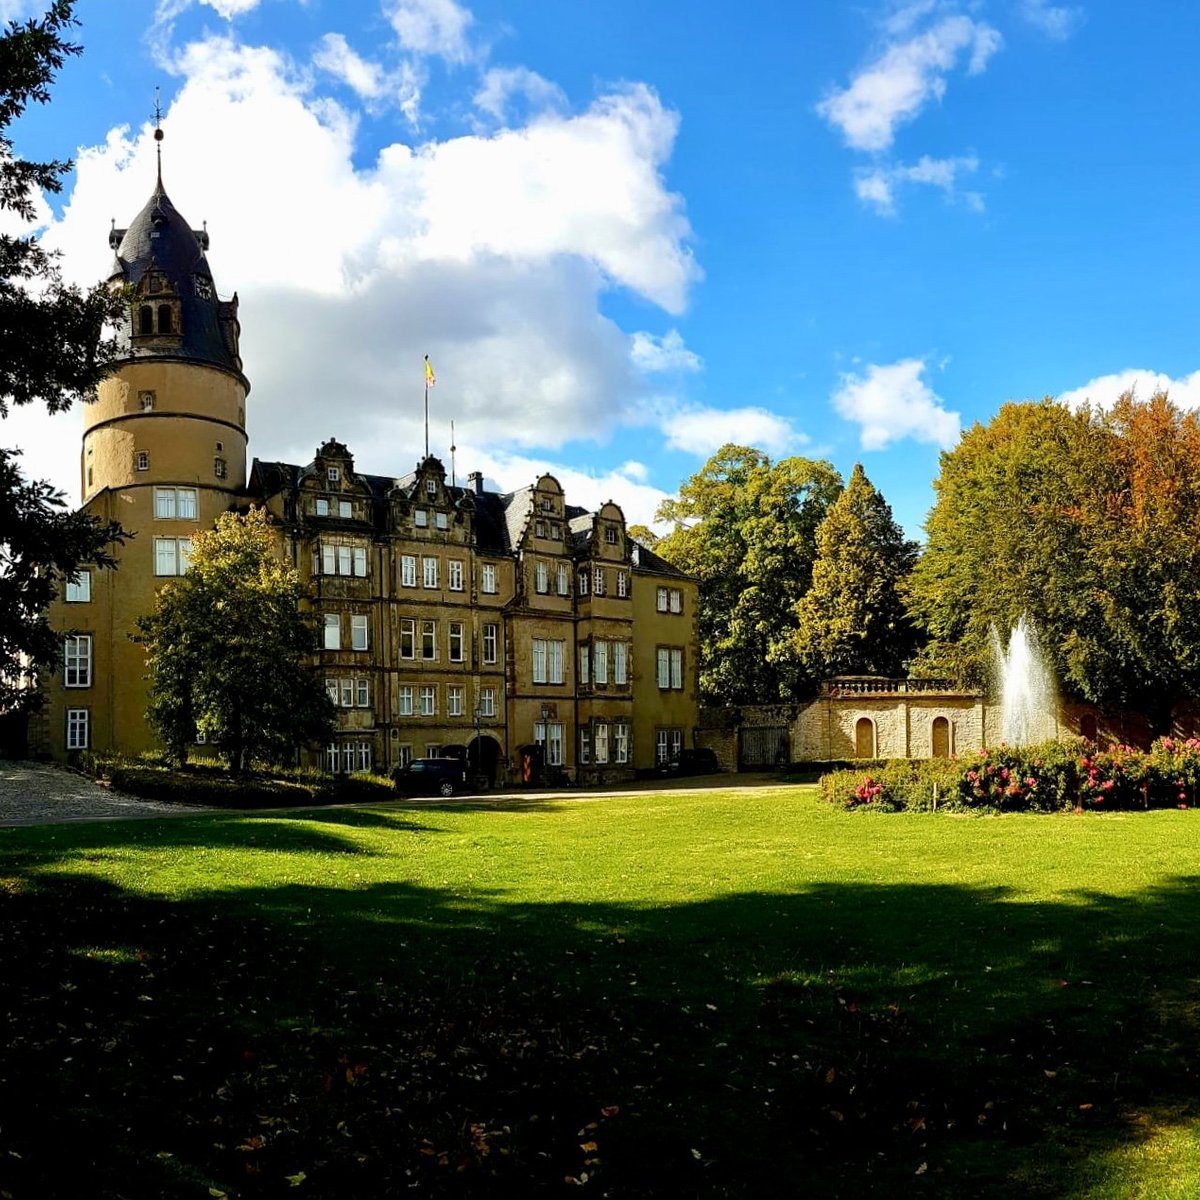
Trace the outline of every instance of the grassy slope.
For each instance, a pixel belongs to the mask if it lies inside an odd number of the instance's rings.
[[[0,1153],[0,1187],[16,1196],[377,1196],[414,1185],[419,1193],[488,1196],[562,1191],[568,1178],[608,1196],[790,1195],[799,1179],[815,1195],[1167,1197],[1200,1193],[1196,1084],[1200,858],[1192,813],[977,818],[852,814],[821,808],[804,787],[790,794],[637,796],[516,808],[338,811],[0,831],[0,1015],[17,1033],[0,1062]]]

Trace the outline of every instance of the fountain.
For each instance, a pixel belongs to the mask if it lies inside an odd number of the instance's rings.
[[[990,632],[994,675],[992,693],[1000,698],[1002,742],[1010,746],[1028,745],[1057,735],[1056,696],[1053,678],[1041,653],[1035,628],[1024,614],[1013,629],[1006,650],[994,625]]]

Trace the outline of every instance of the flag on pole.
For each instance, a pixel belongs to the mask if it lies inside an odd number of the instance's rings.
[[[424,358],[425,380],[426,387],[433,387],[436,383],[436,379],[428,354]]]

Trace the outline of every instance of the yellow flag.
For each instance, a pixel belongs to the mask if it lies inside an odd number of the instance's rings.
[[[436,383],[436,378],[428,355],[424,357],[425,381],[426,387],[433,387]]]

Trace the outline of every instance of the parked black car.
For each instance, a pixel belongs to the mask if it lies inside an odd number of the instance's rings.
[[[698,775],[719,773],[720,767],[715,752],[709,748],[698,748],[696,749],[682,749],[678,757],[655,767],[658,775]]]
[[[465,760],[454,758],[416,758],[393,772],[392,777],[396,791],[405,796],[438,795],[449,797],[461,792],[471,790],[469,769]]]

